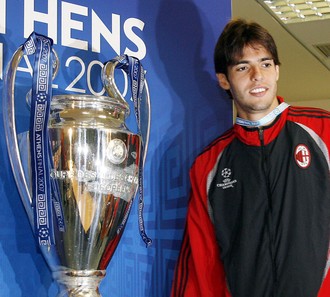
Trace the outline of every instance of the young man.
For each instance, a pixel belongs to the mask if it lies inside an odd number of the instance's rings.
[[[330,228],[330,185],[329,181],[330,113],[324,110],[289,106],[277,94],[277,84],[280,64],[275,43],[270,34],[258,24],[239,19],[229,22],[217,42],[214,57],[216,73],[220,86],[230,93],[238,113],[236,124],[207,147],[195,160],[190,173],[192,190],[188,208],[186,227],[172,289],[172,297],[330,297],[329,249]]]

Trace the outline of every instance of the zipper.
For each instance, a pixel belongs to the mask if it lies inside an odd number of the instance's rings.
[[[276,291],[275,287],[277,276],[276,266],[275,259],[275,245],[273,225],[273,218],[272,220],[273,212],[273,206],[271,194],[270,189],[268,171],[268,156],[265,150],[264,135],[264,130],[261,125],[258,129],[259,137],[261,148],[261,156],[262,168],[263,172],[266,182],[267,195],[268,207],[268,214],[266,222],[266,225],[270,241],[269,250],[271,259],[272,271],[272,278],[273,280],[271,288],[271,293],[270,297],[276,296],[275,290]]]

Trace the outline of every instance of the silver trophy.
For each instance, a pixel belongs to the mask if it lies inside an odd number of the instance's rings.
[[[139,68],[140,80],[132,80],[132,93],[140,86],[134,100],[139,132],[135,133],[130,132],[124,123],[129,113],[129,105],[118,90],[114,80],[114,73],[117,68],[122,69],[133,76],[137,74],[138,60],[127,56],[120,56],[106,63],[102,71],[102,82],[109,96],[71,95],[52,96],[48,102],[46,97],[51,95],[51,81],[57,73],[59,62],[51,43],[46,37],[33,33],[24,45],[15,52],[8,66],[4,82],[3,112],[8,152],[14,177],[24,206],[42,252],[60,288],[58,297],[101,296],[98,287],[105,274],[107,266],[113,255],[122,234],[134,198],[139,188],[141,202],[142,171],[148,143],[150,102],[148,89],[145,80],[142,86],[138,84],[144,80],[143,68]],[[28,132],[17,135],[15,121],[15,76],[20,61],[24,54],[37,53],[34,72],[38,72],[39,76],[33,83],[33,88],[27,97],[32,110],[36,110]],[[148,115],[141,119],[141,99]],[[148,245],[151,240],[144,234],[142,221],[141,234]],[[47,74],[50,79],[48,86],[43,86]],[[40,65],[40,61],[45,57],[44,65]]]

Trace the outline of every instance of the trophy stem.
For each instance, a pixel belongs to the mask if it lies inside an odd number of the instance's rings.
[[[73,270],[67,269],[53,272],[53,277],[58,283],[60,287],[60,291],[57,297],[102,297],[99,291],[99,285],[107,272],[104,270]]]

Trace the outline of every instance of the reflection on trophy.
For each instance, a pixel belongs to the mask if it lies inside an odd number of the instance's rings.
[[[142,76],[136,80],[132,77],[132,94],[138,90],[133,96],[139,131],[147,131],[147,133],[132,133],[126,127],[125,120],[129,113],[129,106],[118,90],[114,82],[114,70],[119,68],[136,77],[139,62],[136,58],[124,56],[118,57],[106,63],[102,73],[103,84],[109,96],[69,95],[50,96],[51,82],[58,69],[58,60],[46,37],[32,34],[29,39],[13,56],[6,73],[4,91],[4,121],[9,155],[14,176],[23,203],[43,254],[53,274],[60,286],[59,296],[101,296],[98,289],[99,283],[105,275],[106,268],[113,255],[124,229],[133,199],[141,184],[141,174],[146,151],[149,131],[149,118],[140,120],[140,100],[145,99],[144,105],[149,111],[149,94],[145,84],[137,88],[144,79],[143,68],[138,71]],[[37,44],[33,51],[40,50],[41,60],[48,52],[49,62],[42,66],[35,66],[35,73],[40,67],[40,77],[34,80],[32,90],[28,97],[31,102],[31,109],[34,119],[28,132],[16,136],[14,101],[14,86],[17,67],[22,57],[33,42]],[[39,87],[47,75],[51,78],[48,87]],[[145,235],[142,222],[141,234],[148,246],[151,242]],[[45,44],[37,45],[40,40]],[[145,123],[148,128],[142,127]]]

